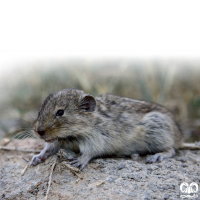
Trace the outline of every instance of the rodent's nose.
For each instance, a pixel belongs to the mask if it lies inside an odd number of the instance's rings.
[[[37,131],[40,136],[43,136],[45,134],[45,130],[44,129],[38,128],[38,130]]]

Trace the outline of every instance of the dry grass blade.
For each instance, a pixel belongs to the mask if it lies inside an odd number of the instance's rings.
[[[21,174],[21,176],[23,176],[28,168],[30,164],[30,161],[23,170]]]
[[[101,181],[95,185],[97,186],[97,187],[105,183],[107,181],[105,180]]]

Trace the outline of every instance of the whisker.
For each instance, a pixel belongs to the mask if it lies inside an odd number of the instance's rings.
[[[27,135],[23,135],[25,136],[21,139],[23,140],[27,138],[30,138],[31,135],[29,134],[25,134]]]
[[[35,130],[31,128],[18,128],[20,129],[15,129],[16,132],[19,132],[24,131]]]
[[[35,135],[30,131],[32,130],[29,129],[22,131],[16,134],[12,137],[11,136],[11,140],[14,139],[24,139],[26,137],[32,137],[30,136]]]
[[[48,128],[52,128],[55,124],[57,122],[55,122]]]
[[[25,135],[20,139],[23,140],[27,138],[29,136]]]
[[[33,136],[32,134],[30,138],[34,139],[38,139],[38,137],[34,135]]]
[[[33,123],[36,121],[36,118],[34,118],[29,114],[25,114],[28,115],[30,117]]]
[[[13,139],[17,139],[23,135],[24,133],[24,131],[22,131],[16,134],[11,137],[11,141]]]

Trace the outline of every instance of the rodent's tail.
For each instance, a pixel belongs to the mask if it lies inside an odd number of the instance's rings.
[[[180,147],[179,149],[186,150],[200,150],[200,142],[196,142],[194,143],[183,143]]]

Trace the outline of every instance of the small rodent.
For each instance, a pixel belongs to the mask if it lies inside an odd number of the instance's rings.
[[[43,161],[50,156],[57,153],[60,148],[66,148],[76,152],[80,152],[81,156],[72,160],[70,164],[82,170],[88,163],[92,159],[96,157],[107,156],[130,156],[133,154],[145,155],[154,154],[147,157],[146,163],[153,163],[175,155],[175,149],[179,149],[183,145],[181,133],[175,122],[171,113],[165,108],[157,104],[149,102],[116,96],[109,94],[100,95],[95,98],[81,90],[73,89],[66,89],[49,95],[43,103],[38,114],[38,117],[33,127],[34,133],[46,141],[45,147],[40,154],[33,157],[31,161],[31,165],[36,165]]]

